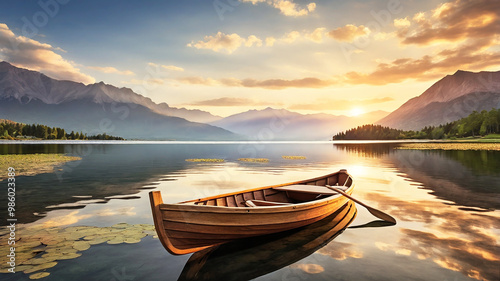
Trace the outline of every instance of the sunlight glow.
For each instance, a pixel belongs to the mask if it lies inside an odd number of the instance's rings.
[[[353,108],[352,110],[351,108],[350,115],[351,116],[357,116],[361,115],[365,113],[363,109],[359,108]]]

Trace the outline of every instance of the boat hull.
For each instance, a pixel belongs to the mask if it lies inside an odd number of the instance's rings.
[[[192,255],[187,262],[178,280],[250,280],[275,271],[305,258],[325,246],[342,232],[356,218],[356,208],[353,201],[351,201],[333,214],[322,220],[308,226],[280,233],[233,241],[225,244],[200,251]]]
[[[313,185],[330,184],[334,181],[348,184],[347,193],[351,194],[354,186],[353,181],[345,171],[341,171],[318,178],[302,181],[227,194],[194,200],[176,204],[163,204],[160,192],[150,192],[151,205],[157,233],[165,248],[172,254],[185,254],[195,252],[210,247],[238,239],[275,233],[297,228],[311,224],[327,217],[344,206],[350,200],[339,194],[327,196],[319,199],[308,201],[309,194],[296,194],[296,192],[277,192],[273,188],[296,184]],[[255,196],[261,192],[264,198],[272,198],[292,201],[298,198],[307,201],[296,203],[277,206],[253,207],[241,206],[243,202],[235,203],[231,206],[232,201],[227,198],[233,198],[237,202],[240,195],[244,200],[250,195]],[[211,200],[220,206],[209,205]]]

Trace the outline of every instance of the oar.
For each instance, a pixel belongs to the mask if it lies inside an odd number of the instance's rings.
[[[326,187],[339,193],[346,197],[363,206],[372,214],[376,217],[391,223],[396,224],[396,220],[391,216],[379,210],[369,206],[362,202],[357,199],[354,198],[342,190],[329,185],[326,185]]]

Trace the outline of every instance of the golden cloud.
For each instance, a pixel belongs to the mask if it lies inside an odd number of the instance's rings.
[[[500,52],[486,52],[485,50],[495,45],[495,41],[492,37],[487,39],[475,40],[473,43],[459,46],[453,49],[445,49],[433,56],[426,55],[418,59],[408,58],[400,58],[388,63],[379,63],[374,71],[370,73],[349,72],[344,75],[345,82],[351,84],[359,84],[382,85],[393,83],[398,83],[410,79],[425,81],[439,78],[449,73],[452,73],[459,69],[472,70],[481,70],[487,67],[500,65]]]
[[[456,207],[451,207],[440,202],[428,201],[405,201],[395,197],[391,197],[384,194],[368,193],[367,199],[380,203],[382,209],[387,210],[400,221],[406,221],[424,223],[426,231],[405,228],[401,228],[402,237],[397,244],[376,243],[377,248],[383,251],[392,251],[399,255],[410,255],[415,254],[418,259],[430,259],[441,267],[460,272],[466,276],[480,280],[494,280],[498,273],[498,263],[500,259],[500,249],[495,232],[500,224],[500,219],[496,213],[477,214],[463,211]]]
[[[176,78],[177,81],[185,84],[204,85],[208,86],[212,86],[220,84],[218,81],[211,78],[205,78],[197,76],[191,76],[187,77]]]
[[[316,9],[316,4],[313,2],[308,4],[305,8],[301,8],[295,3],[291,0],[240,0],[240,2],[249,2],[255,5],[259,3],[265,3],[279,10],[283,15],[288,16],[293,16],[295,17],[308,15],[308,14]]]
[[[296,41],[299,37],[300,39],[300,32],[296,31],[291,31],[283,36],[281,40],[284,42],[288,43],[292,43]]]
[[[251,47],[255,44],[257,47],[261,47],[262,45],[262,40],[253,35],[250,35],[246,41],[245,44],[246,47]]]
[[[498,263],[500,260],[498,253],[500,249],[498,245],[484,244],[480,246],[475,246],[482,243],[478,241],[471,241],[467,239],[459,238],[461,236],[451,237],[440,237],[432,233],[409,229],[402,229],[401,232],[406,236],[398,242],[409,251],[416,253],[421,258],[432,258],[432,261],[442,267],[453,271],[457,271],[468,277],[480,280],[497,280],[498,276]]]
[[[324,272],[324,268],[320,265],[316,264],[294,264],[290,265],[290,268],[294,268],[299,269],[309,274],[317,274],[323,272]]]
[[[154,63],[150,62],[149,64],[148,62],[148,66],[156,67],[160,67],[167,70],[182,72],[185,70],[181,67],[176,66],[172,65],[161,65]]]
[[[399,19],[395,19],[394,22],[394,26],[398,28],[407,27],[411,25],[411,23],[408,19],[407,17],[405,18]]]
[[[99,71],[104,73],[111,74],[128,75],[126,76],[135,75],[132,71],[128,70],[122,71],[119,70],[114,67],[102,67],[92,66],[88,66],[87,68]]]
[[[261,47],[265,45],[267,47],[272,47],[277,41],[289,44],[291,44],[305,38],[316,43],[321,43],[326,33],[326,28],[320,27],[310,31],[302,31],[302,32],[294,30],[286,33],[278,39],[272,36],[268,36],[263,40],[255,35],[249,35],[246,39],[235,33],[231,34],[225,34],[219,31],[216,35],[205,36],[204,39],[197,42],[192,42],[187,44],[188,47],[193,47],[199,49],[209,49],[216,52],[223,52],[230,54],[243,46],[248,47]]]
[[[7,61],[16,66],[42,72],[51,77],[63,80],[70,80],[88,84],[96,82],[94,78],[81,72],[72,62],[66,60],[60,55],[53,51],[59,48],[54,48],[50,45],[22,36],[16,36],[9,28],[6,24],[0,23],[0,55]]]
[[[232,53],[237,49],[243,44],[245,40],[238,35],[234,33],[229,35],[227,35],[219,31],[215,36],[205,36],[203,41],[199,41],[196,43],[192,42],[187,45],[189,47],[194,47],[198,49],[210,49],[216,52],[222,51],[224,50],[228,53]]]
[[[283,105],[281,104],[277,104],[275,103],[273,104],[267,101],[265,102],[258,101],[251,99],[246,98],[242,98],[222,97],[224,98],[219,98],[215,99],[200,101],[189,104],[189,105],[194,106],[262,106],[279,105]]]
[[[144,80],[136,79],[132,79],[128,81],[122,81],[120,82],[124,84],[135,85],[139,85],[147,87],[151,87],[153,85],[162,85],[164,84],[164,80],[156,78],[152,78],[150,79]]]
[[[267,37],[265,40],[265,42],[266,46],[271,47],[273,46],[276,41],[277,40],[273,37]]]
[[[243,87],[253,87],[271,89],[297,88],[322,88],[327,87],[333,84],[333,82],[329,80],[322,80],[317,78],[307,77],[309,78],[295,79],[290,80],[282,79],[271,79],[265,80],[245,79],[240,82]]]
[[[332,30],[328,33],[330,37],[338,41],[349,42],[353,42],[356,38],[370,34],[370,30],[366,27],[362,25],[358,26],[352,25],[353,24],[348,24],[343,27],[335,28],[337,29]]]
[[[315,103],[305,104],[296,104],[289,107],[289,109],[294,110],[332,110],[350,108],[358,106],[375,104],[393,101],[394,99],[390,97],[383,97],[379,98],[360,100],[346,100],[324,99],[318,99]]]
[[[299,8],[297,4],[292,1],[284,0],[274,0],[272,6],[280,10],[281,13],[287,16],[296,16],[294,17],[308,15],[309,13],[314,11],[316,7],[316,3],[311,3],[306,6],[306,8]]]
[[[317,43],[321,43],[323,41],[323,37],[325,34],[326,28],[323,28],[319,27],[321,28],[316,28],[313,32],[306,34],[305,37],[312,41]]]
[[[336,260],[344,260],[348,258],[362,258],[363,254],[359,249],[355,249],[354,245],[350,243],[337,242],[333,242],[328,244],[324,247],[317,251],[316,253],[323,255],[328,256]]]
[[[394,25],[399,28],[397,35],[402,39],[402,44],[409,44],[426,45],[443,41],[452,42],[461,41],[473,38],[481,38],[498,37],[500,26],[500,1],[496,0],[455,0],[457,1],[441,4],[435,9],[429,12],[415,14],[412,20],[415,24],[410,26],[409,21],[403,25],[401,21]]]
[[[366,73],[354,71],[343,74],[327,80],[314,77],[309,77],[289,80],[285,79],[273,79],[259,80],[250,78],[244,79],[229,78],[217,80],[209,78],[193,77],[178,78],[179,82],[187,84],[200,84],[213,86],[248,87],[271,89],[302,88],[323,88],[339,84],[355,84],[384,85],[392,83],[398,83],[412,79],[420,81],[425,81],[438,79],[447,74],[453,73],[460,69],[472,71],[478,70],[482,70],[487,67],[496,66],[500,65],[500,52],[488,51],[491,48],[495,46],[498,41],[494,38],[472,40],[471,43],[460,45],[454,48],[442,50],[432,56],[426,55],[420,58],[402,58],[396,59],[390,62],[379,62],[374,71]],[[302,109],[319,109],[322,105],[310,104],[293,106]],[[292,37],[294,41],[301,35],[297,32]],[[384,100],[375,102],[384,102],[390,100]]]
[[[217,80],[216,79],[199,77],[182,77],[175,80],[184,84],[204,85],[211,86],[245,87],[252,88],[257,88],[274,89],[276,90],[290,88],[323,88],[335,84],[335,81],[331,80],[323,80],[318,78],[310,77],[298,79],[293,79],[289,80],[285,79],[275,79],[259,80],[250,78],[241,80],[236,78],[225,78]]]

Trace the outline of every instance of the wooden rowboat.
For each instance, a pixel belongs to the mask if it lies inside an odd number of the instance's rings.
[[[305,258],[327,245],[347,228],[356,216],[355,202],[350,201],[331,215],[319,221],[307,226],[283,232],[268,235],[237,240],[194,253],[186,263],[177,281],[223,280],[228,281],[251,280],[278,270]],[[330,249],[336,249],[335,245],[329,245]]]
[[[312,179],[258,188],[171,204],[163,204],[161,193],[157,191],[150,192],[150,199],[155,227],[159,238],[164,247],[172,254],[178,255],[192,253],[237,239],[263,235],[285,231],[314,223],[328,216],[341,208],[350,200],[325,186],[330,185],[340,188],[351,195],[354,187],[353,180],[346,170],[341,171]]]

